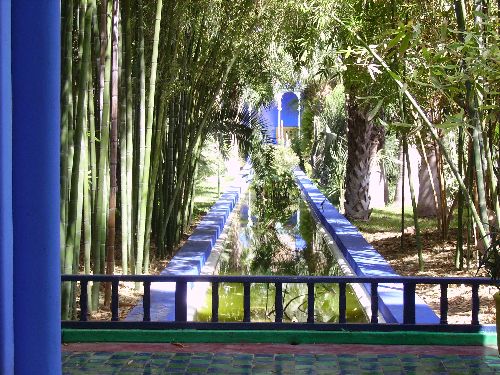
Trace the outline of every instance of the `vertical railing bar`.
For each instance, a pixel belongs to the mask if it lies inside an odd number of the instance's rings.
[[[403,298],[404,302],[403,313],[403,324],[415,324],[415,283],[404,283],[404,292]]]
[[[342,282],[340,283],[339,284],[339,323],[346,323],[346,283]]]
[[[281,323],[283,319],[283,302],[282,287],[282,283],[280,282],[276,282],[275,285],[275,322]]]
[[[218,322],[219,320],[219,282],[212,282],[212,316],[211,321],[214,322]]]
[[[143,284],[144,288],[143,301],[143,321],[147,322],[151,321],[150,307],[152,306],[150,304],[151,300],[151,291],[150,293],[151,286],[151,282],[149,281],[144,281]]]
[[[187,281],[182,281],[176,280],[175,301],[175,321],[180,322],[187,322]]]
[[[444,283],[440,284],[440,293],[441,291],[440,298],[440,324],[444,325],[448,324],[448,298],[447,294],[448,284]]]
[[[80,283],[80,289],[81,287],[80,296],[80,321],[87,321],[88,319],[87,314],[88,316],[88,293],[87,289],[88,285],[88,281],[86,280],[81,280]]]
[[[117,280],[113,280],[112,283],[112,298],[111,303],[112,317],[111,321],[118,321],[119,319],[118,309],[119,307],[119,298],[118,291],[119,281]]]
[[[479,285],[477,284],[473,284],[472,287],[472,313],[471,324],[474,325],[479,325],[479,302],[480,304],[478,290],[479,292]]]
[[[244,313],[243,322],[250,322],[250,285],[252,285],[248,282],[244,282],[243,284],[244,288]]]
[[[372,283],[371,284],[371,323],[374,324],[378,324],[378,311],[379,307],[378,306],[379,303],[378,299],[378,283],[374,282]]]
[[[307,283],[308,291],[308,296],[307,300],[308,302],[308,308],[307,323],[314,323],[314,305],[315,301],[314,292],[315,287],[314,283],[310,282]]]

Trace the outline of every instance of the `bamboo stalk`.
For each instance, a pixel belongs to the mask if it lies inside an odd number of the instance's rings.
[[[104,273],[105,263],[105,247],[107,216],[107,212],[106,208],[107,202],[109,181],[108,176],[109,129],[110,121],[110,89],[111,67],[111,44],[108,40],[112,24],[107,22],[107,15],[111,13],[112,0],[107,0],[102,3],[103,10],[102,21],[103,19],[102,27],[106,30],[101,33],[101,50],[105,49],[104,62],[104,68],[102,77],[104,81],[102,92],[102,108],[99,155],[98,180],[96,207],[96,228],[93,245],[94,253],[94,274]],[[97,309],[99,296],[99,283],[94,283],[92,291],[92,305],[93,309]]]
[[[148,193],[148,202],[146,216],[145,232],[150,234],[146,236],[145,243],[145,249],[144,268],[149,270],[150,256],[149,251],[151,244],[151,224],[153,211],[153,207],[157,184],[158,172],[160,167],[161,151],[162,144],[164,143],[164,136],[165,130],[168,126],[168,118],[166,115],[166,105],[160,105],[160,108],[156,123],[156,128],[154,140],[153,159],[151,167],[151,172],[149,185],[150,187]],[[162,103],[160,95],[160,103]]]
[[[134,189],[133,180],[133,150],[134,146],[133,141],[134,118],[133,113],[133,101],[132,96],[133,92],[132,77],[132,35],[131,14],[129,0],[125,0],[124,8],[126,23],[126,30],[124,34],[125,40],[125,56],[124,63],[125,69],[126,91],[126,143],[127,147],[126,154],[126,175],[127,197],[131,200],[127,207],[127,245],[130,273],[135,274],[135,262],[133,228],[132,224],[133,218],[134,197],[133,193]]]
[[[119,104],[118,97],[119,88],[118,45],[119,0],[112,0],[112,52],[111,63],[112,67],[111,80],[111,117],[110,140],[110,187],[109,204],[107,220],[106,274],[110,275],[114,274],[115,260],[116,219],[116,206],[118,186],[117,181],[118,147],[118,108]],[[104,304],[107,305],[111,303],[111,286],[108,282],[106,285]]]
[[[207,124],[208,119],[213,109],[216,99],[216,95],[213,95],[210,101],[206,112],[199,125],[198,132],[196,136],[190,139],[190,143],[186,154],[192,154],[194,148],[201,140],[203,130]],[[166,216],[164,225],[162,229],[161,237],[162,239],[165,237],[166,227],[174,206],[175,202],[179,195],[181,188],[180,184],[177,184],[174,190],[173,195],[166,212]],[[237,58],[238,54],[236,52],[235,54],[230,62],[227,67],[223,77],[220,81],[215,93],[218,93],[222,88],[227,79],[232,68]],[[182,180],[187,170],[187,163],[183,163],[180,169],[178,176],[178,180]]]
[[[461,190],[457,191],[458,197],[458,208],[457,225],[458,229],[457,236],[457,242],[455,256],[454,258],[455,266],[458,270],[463,270],[463,211],[464,199],[463,194]],[[459,128],[458,149],[458,172],[461,177],[463,177],[463,164],[464,142],[463,128],[461,127]]]
[[[144,159],[146,143],[146,117],[145,110],[146,102],[145,75],[144,37],[143,5],[142,0],[137,0],[138,14],[138,55],[139,77],[139,107],[138,111],[139,121],[138,127],[139,137],[138,171],[137,180],[138,184],[137,193],[137,240],[137,252],[135,270],[136,274],[143,274],[144,235],[140,228],[141,226],[141,214],[143,203],[143,195],[142,193],[144,189],[143,185],[145,181],[143,180],[144,170]],[[140,283],[136,283],[136,289],[140,288]]]
[[[476,175],[478,198],[479,212],[481,220],[477,225],[488,228],[489,224],[487,208],[484,173],[484,169],[482,158],[484,151],[482,145],[482,125],[479,112],[479,99],[474,89],[475,82],[467,80],[465,84],[466,92],[465,106],[472,128],[472,142],[474,154],[474,162],[476,170]],[[460,31],[459,38],[462,42],[466,41],[463,33],[466,31],[466,10],[464,0],[455,0],[455,12],[458,26]],[[465,60],[461,62],[465,69],[467,66]],[[480,39],[478,41],[480,49],[482,48]]]
[[[128,244],[129,232],[128,218],[129,208],[128,182],[127,177],[128,172],[127,157],[127,148],[133,146],[128,144],[127,135],[127,120],[126,116],[127,110],[126,81],[127,78],[123,61],[125,56],[123,39],[127,37],[123,32],[122,15],[124,12],[123,8],[120,8],[119,39],[118,37],[118,63],[120,71],[120,78],[119,82],[120,88],[119,97],[120,105],[119,116],[120,120],[119,131],[120,143],[119,141],[120,161],[120,208],[121,230],[121,255],[122,273],[127,276],[129,262],[128,258],[129,252]],[[125,1],[124,6],[127,6]]]
[[[72,43],[73,21],[73,0],[68,0],[65,4],[62,21],[64,34],[62,38],[63,54],[64,61],[62,73],[62,90],[61,103],[62,107],[61,126],[61,189],[60,212],[60,232],[61,236],[60,241],[61,272],[64,272],[64,260],[66,241],[66,229],[68,225],[68,216],[69,198],[71,169],[68,161],[71,156],[69,153],[70,143],[72,143],[71,134],[70,130],[73,125],[73,106],[72,83]]]
[[[160,33],[162,7],[163,3],[162,0],[157,0],[153,43],[151,63],[151,72],[149,82],[148,103],[146,121],[146,134],[144,154],[144,162],[143,173],[141,177],[141,187],[139,195],[140,199],[138,227],[138,254],[149,256],[149,249],[145,249],[143,245],[147,242],[144,238],[150,235],[145,231],[146,227],[146,219],[148,199],[148,194],[150,175],[151,153],[151,147],[153,128],[153,120],[154,112],[158,54],[159,37]],[[150,272],[145,266],[149,263],[149,259],[146,261],[138,256],[136,265],[136,269],[143,270],[144,274]],[[143,260],[144,264],[139,264],[139,260]],[[139,287],[136,284],[136,289]]]
[[[84,146],[86,151],[82,156],[83,186],[83,235],[84,241],[83,245],[84,249],[84,274],[91,274],[91,257],[92,235],[92,200],[90,188],[90,183],[88,173],[89,146],[90,141],[87,137],[83,137]],[[87,307],[88,311],[92,311],[91,300],[91,285],[87,286],[88,305]],[[93,101],[93,96],[87,96],[87,106]],[[93,116],[88,116],[88,123],[92,117]],[[88,67],[89,71],[92,67]],[[88,129],[84,129],[85,132]]]
[[[77,125],[75,129],[75,148],[72,175],[71,176],[71,189],[66,238],[64,262],[64,266],[63,273],[70,274],[78,270],[78,256],[80,248],[80,240],[83,200],[83,186],[84,172],[81,161],[85,157],[86,151],[83,136],[86,132],[86,101],[88,70],[88,63],[90,52],[90,36],[91,4],[86,4],[86,15],[83,26],[85,29],[84,37],[82,41],[84,44],[82,70],[80,76],[79,86]],[[62,290],[62,319],[68,319],[70,314],[71,306],[70,307],[71,287],[71,283],[64,283]]]

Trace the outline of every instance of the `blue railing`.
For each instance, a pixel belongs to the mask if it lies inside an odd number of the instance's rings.
[[[62,282],[80,282],[80,315],[78,321],[62,321],[62,328],[135,329],[253,329],[320,330],[348,330],[394,331],[398,330],[456,332],[476,332],[480,330],[479,313],[480,306],[479,289],[480,285],[495,285],[495,281],[487,278],[471,278],[449,277],[438,278],[424,277],[371,277],[343,276],[339,277],[325,276],[250,276],[194,275],[179,276],[155,275],[62,275]],[[415,314],[415,292],[417,284],[427,284],[440,285],[440,324],[417,324]],[[212,309],[211,322],[201,322],[187,321],[187,295],[189,284],[198,282],[211,283],[212,299]],[[379,303],[378,288],[379,284],[403,284],[403,324],[379,322]],[[119,282],[142,282],[144,287],[143,304],[143,321],[119,321]],[[316,284],[333,284],[339,286],[339,323],[315,322],[314,311],[315,298],[314,293]],[[250,314],[251,309],[250,284],[268,284],[275,284],[275,322],[252,322]],[[243,285],[243,318],[241,322],[219,322],[219,287],[220,283],[238,283]],[[307,284],[307,322],[283,322],[283,284],[296,283]],[[88,321],[88,302],[87,287],[89,282],[110,282],[112,287],[111,308],[111,321]],[[370,285],[370,300],[369,323],[349,323],[346,319],[346,284],[359,284]],[[151,321],[151,285],[153,283],[175,283],[175,321]],[[472,292],[471,303],[471,324],[448,324],[448,285],[461,284],[470,286]]]

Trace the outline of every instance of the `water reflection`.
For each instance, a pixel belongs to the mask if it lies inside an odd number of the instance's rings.
[[[289,199],[274,203],[261,198],[251,189],[241,205],[238,220],[233,221],[224,250],[219,262],[219,274],[232,275],[301,275],[334,276],[341,275],[339,267],[334,256],[307,205],[301,198],[298,190],[293,190],[289,195]],[[307,284],[283,284],[283,293],[284,321],[307,322]],[[251,321],[274,321],[275,307],[275,284],[251,284]],[[219,294],[220,298],[219,317],[220,321],[241,321],[243,317],[243,285],[226,283],[220,285]],[[315,288],[315,320],[321,322],[338,322],[338,285],[317,284]],[[366,316],[351,288],[347,287],[347,309],[346,314],[348,322],[366,322]],[[209,292],[204,306],[198,309],[195,320],[208,322],[211,318],[211,293]]]

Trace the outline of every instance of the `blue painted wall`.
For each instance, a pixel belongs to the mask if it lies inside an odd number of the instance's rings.
[[[60,86],[60,0],[35,1],[29,0],[14,0],[12,4],[12,73],[13,95],[13,204],[14,244],[14,296],[15,374],[61,374],[60,328],[60,265],[59,242],[59,199]]]
[[[10,1],[1,0],[0,5],[0,374],[12,374],[14,370],[14,351],[13,308],[12,304],[13,298],[12,280],[13,276],[13,257],[12,218],[12,134],[11,77],[11,10]]]
[[[261,120],[265,125],[267,131],[267,135],[272,143],[276,143],[276,130],[278,119],[278,110],[276,105],[273,101],[269,106],[261,109],[260,112],[260,116]]]
[[[59,179],[60,97],[60,0],[35,1],[31,0],[0,0],[0,375],[61,374],[59,223]]]

